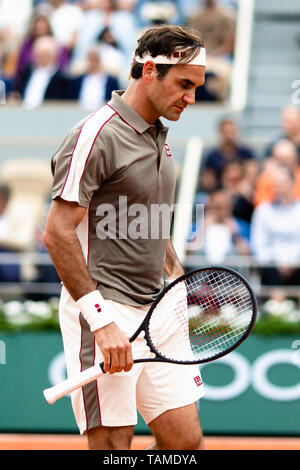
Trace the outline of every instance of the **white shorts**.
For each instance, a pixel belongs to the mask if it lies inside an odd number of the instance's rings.
[[[134,365],[130,371],[112,374],[104,374],[95,381],[71,393],[72,405],[76,421],[81,435],[88,429],[101,426],[128,426],[137,424],[137,409],[147,424],[166,411],[188,405],[195,402],[204,395],[204,389],[198,366],[149,362]],[[63,286],[61,295],[59,313],[67,371],[69,377],[102,361],[101,351],[95,341],[94,336],[68,291]],[[129,339],[142,321],[148,309],[124,305],[111,300],[106,300],[110,307],[116,323]],[[140,335],[132,344],[133,359],[152,357],[144,338]]]

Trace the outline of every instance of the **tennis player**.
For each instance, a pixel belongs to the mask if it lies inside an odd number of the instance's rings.
[[[160,222],[151,220],[152,207],[173,207],[175,187],[175,168],[171,152],[166,140],[168,130],[158,118],[177,121],[187,106],[195,103],[195,89],[204,84],[205,70],[205,50],[199,33],[177,26],[150,27],[140,38],[132,60],[129,85],[125,91],[115,91],[107,104],[79,123],[69,132],[52,159],[53,185],[52,200],[44,236],[44,240],[63,284],[59,312],[68,376],[75,374],[103,360],[106,373],[97,380],[72,393],[72,404],[76,420],[81,434],[87,434],[90,449],[129,449],[137,419],[137,409],[156,437],[152,448],[174,450],[203,448],[203,441],[196,403],[205,393],[198,367],[169,364],[146,363],[133,365],[133,358],[144,357],[148,349],[143,338],[138,338],[132,346],[128,340],[141,322],[151,304],[163,287],[163,272],[170,280],[184,273],[170,241],[170,213]],[[168,337],[161,337],[159,341],[168,344]]]

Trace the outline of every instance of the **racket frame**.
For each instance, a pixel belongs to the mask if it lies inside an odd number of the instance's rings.
[[[149,348],[155,355],[155,357],[134,360],[134,363],[149,362],[163,362],[186,365],[198,364],[210,362],[220,358],[228,354],[238,347],[249,335],[255,324],[257,316],[257,302],[253,291],[245,277],[236,271],[230,268],[222,266],[207,266],[186,273],[176,279],[165,288],[160,293],[150,307],[144,319],[136,331],[128,341],[132,342],[144,331],[144,337]],[[187,361],[170,359],[162,355],[155,347],[151,339],[149,328],[150,317],[158,304],[168,291],[172,289],[177,284],[200,272],[207,271],[210,270],[222,270],[240,278],[240,279],[245,285],[250,295],[252,303],[253,311],[252,317],[247,329],[238,341],[229,348],[211,357],[212,358],[199,359],[192,361]],[[103,371],[103,362],[99,365]]]

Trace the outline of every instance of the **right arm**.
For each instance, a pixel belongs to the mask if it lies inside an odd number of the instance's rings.
[[[95,290],[96,286],[89,274],[78,237],[76,233],[76,228],[85,215],[87,209],[73,202],[68,202],[62,199],[57,199],[52,202],[48,216],[46,227],[43,239],[59,276],[65,287],[75,301]],[[130,342],[113,321],[105,326],[94,331],[96,341],[103,355],[104,363],[104,370],[111,373],[125,371],[129,371],[133,364]]]

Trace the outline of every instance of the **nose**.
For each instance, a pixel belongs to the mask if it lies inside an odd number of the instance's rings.
[[[194,105],[195,103],[195,89],[191,89],[193,90],[190,90],[184,94],[183,99],[188,105]]]

